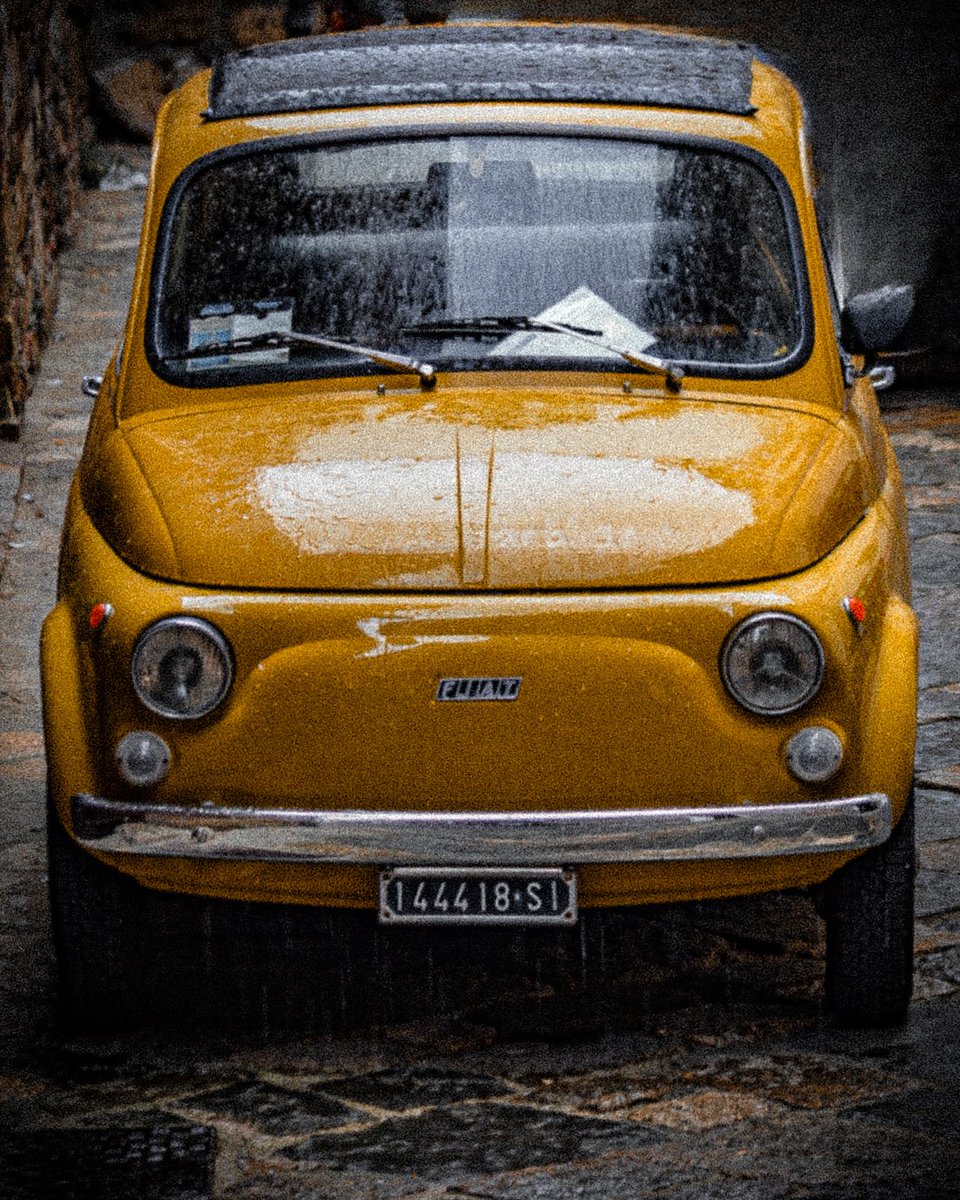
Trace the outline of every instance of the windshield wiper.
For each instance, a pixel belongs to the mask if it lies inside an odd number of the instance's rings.
[[[474,335],[480,337],[520,332],[555,333],[575,338],[616,354],[632,365],[652,373],[663,373],[669,390],[678,391],[685,374],[681,368],[659,357],[638,352],[609,341],[601,330],[528,316],[483,316],[431,321],[405,326],[401,332],[408,333]]]
[[[271,331],[244,337],[213,341],[186,351],[164,356],[162,362],[174,362],[245,353],[258,350],[303,345],[348,352],[368,359],[380,365],[418,375],[423,389],[430,389],[436,385],[436,370],[433,365],[410,357],[320,335],[294,331]]]
[[[559,322],[555,322],[528,316],[509,315],[454,318],[420,322],[402,327],[404,333],[422,333],[442,335],[448,333],[495,337],[506,333],[530,331],[537,332],[551,332],[556,331],[587,336],[591,339],[604,336],[600,330]]]

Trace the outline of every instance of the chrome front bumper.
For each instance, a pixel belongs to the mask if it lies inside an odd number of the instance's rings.
[[[301,811],[212,806],[192,807],[109,800],[84,794],[72,797],[74,833],[84,846],[111,853],[230,860],[418,866],[507,866],[716,860],[859,851],[884,842],[891,832],[891,804],[885,793],[813,802],[680,809],[510,812]]]

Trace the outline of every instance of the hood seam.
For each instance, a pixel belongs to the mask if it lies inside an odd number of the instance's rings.
[[[465,541],[463,502],[462,460],[460,434],[459,428],[455,433],[455,452],[456,462],[455,466],[456,482],[457,514],[458,558],[458,569],[461,588],[465,585],[466,550]]]
[[[492,501],[494,478],[496,443],[496,430],[492,430],[488,460],[487,480],[485,504],[484,537],[484,552],[483,585],[487,590],[490,586],[490,540],[492,521]]]

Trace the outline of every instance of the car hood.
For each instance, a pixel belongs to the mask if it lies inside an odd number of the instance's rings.
[[[861,453],[846,425],[826,410],[694,393],[662,398],[511,392],[491,400],[491,391],[447,390],[426,394],[411,391],[394,398],[306,395],[265,406],[246,403],[139,417],[117,427],[84,477],[84,499],[97,525],[119,554],[141,571],[187,584],[283,590],[575,589],[697,585],[769,578],[801,570],[827,553],[859,519],[872,497]]]

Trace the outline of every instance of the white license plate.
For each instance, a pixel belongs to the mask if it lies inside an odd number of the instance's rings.
[[[380,924],[574,924],[577,919],[576,872],[559,868],[520,868],[514,869],[468,868],[396,868],[380,871]]]

